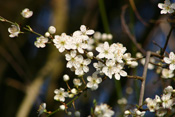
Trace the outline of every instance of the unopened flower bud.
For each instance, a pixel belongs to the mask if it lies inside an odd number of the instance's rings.
[[[63,80],[66,82],[70,79],[68,75],[66,73],[63,77]]]
[[[49,37],[50,35],[49,31],[48,33],[47,31],[45,34],[45,37]]]
[[[56,28],[54,26],[50,26],[48,30],[48,31],[50,34],[54,34],[56,32]]]
[[[65,110],[65,105],[60,105],[60,109],[63,110]]]
[[[88,52],[87,55],[87,57],[92,58],[93,57],[93,53],[92,52]]]

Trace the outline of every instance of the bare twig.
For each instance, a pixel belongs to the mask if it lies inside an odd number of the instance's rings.
[[[164,55],[164,53],[169,41],[171,33],[172,33],[174,27],[172,26],[167,36],[166,42],[163,48],[163,50],[162,50],[160,55]]]
[[[137,18],[146,26],[148,26],[148,22],[147,24],[139,14],[135,5],[134,0],[129,0],[131,6]]]
[[[125,5],[122,7],[121,20],[123,30],[128,36],[135,45],[140,52],[141,52],[144,56],[146,52],[145,51],[137,42],[135,36],[131,34],[131,33],[125,21],[124,15],[125,15],[126,8],[129,6]]]
[[[146,54],[146,59],[144,67],[143,76],[142,74],[143,79],[141,85],[140,95],[139,102],[139,106],[143,104],[143,100],[145,87],[145,83],[146,79],[148,66],[151,54],[151,53],[149,50]]]

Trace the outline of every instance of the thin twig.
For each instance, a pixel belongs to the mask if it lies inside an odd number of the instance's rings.
[[[130,33],[132,32],[130,32],[128,27],[125,21],[124,15],[125,15],[126,8],[129,6],[125,5],[122,7],[121,20],[121,22],[123,30],[128,36],[135,45],[140,52],[141,52],[144,56],[146,52],[145,51],[137,42],[135,36]]]
[[[151,55],[151,53],[149,50],[146,54],[146,59],[144,67],[143,76],[142,74],[143,79],[141,85],[140,95],[139,102],[139,106],[143,104],[143,100],[145,87],[145,83],[146,79],[148,66]]]
[[[170,36],[172,32],[174,27],[172,26],[167,36],[166,42],[163,48],[163,50],[162,50],[160,55],[164,55],[165,50],[166,50],[170,37]]]

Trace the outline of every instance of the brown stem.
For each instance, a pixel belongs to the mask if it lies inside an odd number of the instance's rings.
[[[139,106],[143,104],[143,100],[145,87],[145,83],[146,79],[148,66],[151,54],[151,53],[149,50],[146,54],[146,59],[144,67],[143,76],[142,74],[143,79],[141,85],[140,95],[139,102]]]
[[[125,21],[124,15],[125,15],[126,8],[129,6],[125,5],[122,7],[121,20],[121,22],[123,30],[128,36],[130,39],[141,53],[142,53],[144,56],[146,52],[145,51],[137,42],[135,36],[131,34],[131,33]]]

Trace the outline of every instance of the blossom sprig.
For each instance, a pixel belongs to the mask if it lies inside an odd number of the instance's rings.
[[[170,110],[171,110],[175,103],[173,102],[175,102],[175,98],[173,94],[175,92],[173,92],[174,90],[172,86],[167,86],[164,90],[164,92],[162,96],[160,98],[157,94],[154,99],[148,98],[146,98],[146,100],[147,106],[150,112],[156,112],[157,117],[158,116],[162,116],[166,115],[166,113]]]

